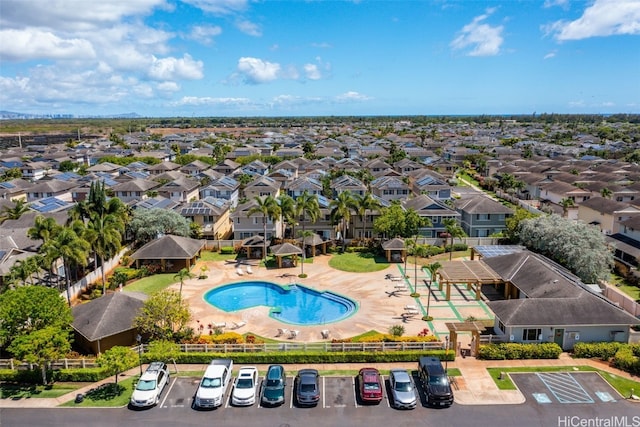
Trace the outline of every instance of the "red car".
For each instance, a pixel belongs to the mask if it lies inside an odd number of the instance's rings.
[[[364,403],[380,403],[383,398],[383,388],[381,375],[377,369],[373,368],[363,368],[359,370],[358,378],[358,382],[361,401]]]

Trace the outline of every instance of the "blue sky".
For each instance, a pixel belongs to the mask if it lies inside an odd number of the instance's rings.
[[[257,116],[507,114],[556,113],[640,113],[640,0],[409,1],[393,0],[330,1],[171,0],[0,0],[0,110],[39,114],[107,115],[134,112],[144,116]]]

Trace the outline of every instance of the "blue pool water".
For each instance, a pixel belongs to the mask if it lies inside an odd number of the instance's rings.
[[[355,312],[358,305],[350,299],[330,292],[321,292],[299,285],[281,286],[273,283],[261,281],[251,281],[226,285],[208,291],[204,296],[205,301],[217,308],[229,312],[237,311],[258,306],[266,306],[271,308],[270,313],[271,317],[285,323],[300,325],[319,325],[334,322],[345,319]]]

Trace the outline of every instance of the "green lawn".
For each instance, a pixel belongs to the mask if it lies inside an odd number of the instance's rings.
[[[621,291],[632,298],[637,301],[640,300],[640,286],[635,286],[629,285],[623,277],[615,274],[611,274],[610,283],[614,285]]]
[[[236,254],[222,254],[219,252],[203,251],[202,253],[201,251],[201,256],[200,260],[205,261],[219,261],[234,260],[239,256]]]
[[[500,390],[515,390],[516,386],[507,375],[500,379],[501,372],[508,373],[563,372],[573,372],[577,371],[586,372],[599,372],[604,379],[624,397],[629,397],[632,389],[635,392],[640,389],[640,382],[633,381],[616,375],[611,373],[588,366],[560,366],[556,367],[521,367],[499,368],[487,368],[492,378]]]
[[[135,376],[122,380],[118,381],[118,384],[112,383],[108,383],[85,394],[84,402],[79,403],[75,403],[75,400],[71,400],[59,406],[82,407],[122,407],[128,405],[133,389],[133,384],[139,377]]]
[[[179,281],[174,278],[175,273],[162,273],[160,274],[155,274],[135,281],[124,287],[124,291],[133,291],[142,292],[148,295],[155,293],[164,289],[170,285]]]
[[[26,385],[4,384],[0,384],[0,399],[42,398],[56,398],[73,391],[85,385],[84,383],[58,383],[46,386],[38,385]]]
[[[333,268],[342,271],[359,273],[380,271],[388,268],[390,264],[383,257],[368,253],[345,253],[341,254],[334,254],[329,261],[329,265]]]

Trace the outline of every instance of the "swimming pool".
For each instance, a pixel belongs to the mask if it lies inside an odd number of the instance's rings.
[[[357,311],[357,303],[350,299],[328,291],[322,292],[300,285],[281,286],[270,282],[260,281],[250,281],[226,285],[212,289],[205,293],[204,300],[215,307],[228,312],[232,312],[258,306],[265,306],[270,307],[270,317],[285,323],[299,325],[319,325],[343,320]]]

